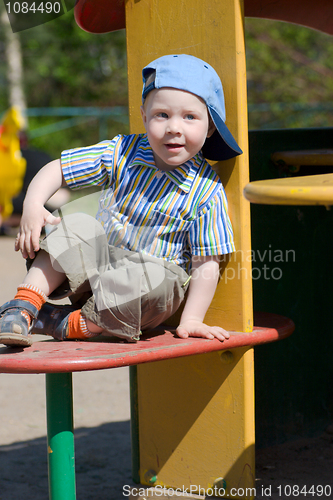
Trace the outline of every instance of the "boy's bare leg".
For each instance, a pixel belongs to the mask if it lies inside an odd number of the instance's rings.
[[[32,285],[36,287],[48,296],[64,281],[66,276],[65,273],[57,271],[52,265],[50,257],[48,253],[42,250],[41,250],[36,257],[32,265],[24,279],[22,284],[28,284]]]
[[[103,329],[98,326],[92,322],[88,319],[86,319],[86,323],[88,330],[92,333],[97,334],[102,333]]]
[[[41,250],[36,257],[29,271],[24,279],[23,283],[25,283],[36,286],[48,296],[65,280],[65,274],[54,269],[49,255],[46,251]],[[86,324],[88,329],[91,333],[98,334],[104,330],[86,318]]]

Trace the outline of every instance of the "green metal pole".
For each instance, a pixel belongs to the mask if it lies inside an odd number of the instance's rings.
[[[131,437],[132,459],[132,478],[135,483],[140,483],[140,459],[139,436],[138,407],[138,398],[137,375],[137,365],[129,366],[130,382],[130,397],[131,419]]]
[[[49,490],[49,500],[76,500],[75,476],[74,440],[73,419],[72,373],[52,373],[46,375],[46,406],[47,418],[48,452]]]

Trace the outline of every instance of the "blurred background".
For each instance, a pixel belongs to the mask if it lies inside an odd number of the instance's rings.
[[[11,219],[3,222],[2,232],[8,232],[8,228],[17,225],[26,188],[35,173],[50,159],[58,158],[63,149],[92,144],[128,131],[126,45],[125,30],[99,35],[89,34],[78,27],[74,19],[73,10],[53,21],[16,33],[12,32],[3,4],[0,2],[0,124],[6,112],[13,106],[17,106],[22,113],[24,122],[19,131],[21,152],[26,161],[26,172],[20,195],[16,196]],[[319,127],[329,127],[333,125],[333,106],[331,97],[333,86],[333,46],[329,42],[330,36],[311,29],[287,23],[258,19],[246,18],[246,38],[249,130]],[[54,208],[67,201],[67,196],[64,194],[49,207]]]
[[[88,34],[76,25],[72,11],[51,22],[13,34],[6,24],[4,8],[1,2],[2,22],[0,33],[0,117],[12,105],[24,106],[27,119],[26,139],[30,147],[42,150],[53,158],[58,157],[63,148],[93,143],[127,131],[127,78],[125,29],[103,35]],[[329,35],[293,24],[267,20],[246,18],[246,43],[249,117],[249,129],[320,127],[333,126],[332,100],[333,80],[333,48]],[[15,53],[16,68],[13,68],[13,53]],[[21,85],[21,96],[16,90]]]

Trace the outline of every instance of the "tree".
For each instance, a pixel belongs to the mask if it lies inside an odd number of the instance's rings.
[[[20,109],[21,114],[25,117],[26,113],[26,102],[23,84],[23,71],[21,47],[20,38],[18,34],[12,32],[9,20],[5,9],[1,3],[0,12],[0,23],[3,29],[4,50],[7,68],[8,94],[9,106],[14,106]]]

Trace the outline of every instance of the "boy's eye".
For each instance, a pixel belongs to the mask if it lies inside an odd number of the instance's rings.
[[[163,112],[161,112],[157,114],[158,117],[165,118],[165,119],[169,117],[168,116],[167,113]]]

